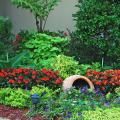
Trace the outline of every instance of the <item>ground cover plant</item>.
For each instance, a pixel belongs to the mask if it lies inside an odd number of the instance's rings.
[[[65,120],[69,119],[74,120],[91,120],[97,118],[95,119],[99,120],[102,118],[106,120],[106,117],[110,119],[111,119],[113,116],[115,120],[117,120],[119,119],[120,101],[116,101],[116,99],[120,97],[119,94],[117,94],[111,93],[106,95],[102,93],[99,89],[94,90],[96,91],[91,91],[91,90],[85,87],[84,87],[80,89],[71,88],[69,91],[63,92],[61,89],[53,90],[47,87],[41,86],[33,86],[31,90],[27,90],[12,88],[4,88],[0,89],[0,103],[11,106],[19,108],[30,108],[30,109],[27,114],[27,116],[31,117],[37,115],[41,115],[44,117],[42,118],[48,119],[59,118]],[[33,109],[33,107],[30,96],[31,95],[35,93],[36,94],[37,93],[40,97],[39,102],[36,109]],[[87,117],[92,113],[93,113],[91,117]],[[118,88],[115,90],[117,91],[120,89]],[[109,115],[107,114],[112,113]]]

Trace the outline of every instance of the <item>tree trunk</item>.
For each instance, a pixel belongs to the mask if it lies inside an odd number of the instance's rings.
[[[43,33],[43,21],[40,17],[39,24],[39,32],[42,33]]]
[[[39,23],[37,15],[35,17],[37,30],[39,33]]]

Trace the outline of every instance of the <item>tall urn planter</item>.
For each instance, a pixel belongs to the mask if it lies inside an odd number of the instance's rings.
[[[63,89],[64,91],[68,90],[73,86],[77,87],[76,86],[78,87],[76,88],[80,87],[78,88],[83,87],[85,86],[83,85],[87,85],[89,89],[90,87],[93,91],[94,89],[94,85],[93,84],[87,77],[78,75],[74,75],[72,76],[71,76],[67,78],[63,81]]]

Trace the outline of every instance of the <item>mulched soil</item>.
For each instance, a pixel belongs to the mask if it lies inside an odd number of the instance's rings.
[[[29,112],[28,111],[28,109],[20,109],[6,106],[2,105],[0,105],[0,117],[5,118],[11,120],[46,120],[44,119],[40,116],[36,116],[32,118],[29,118],[25,116],[25,113]]]

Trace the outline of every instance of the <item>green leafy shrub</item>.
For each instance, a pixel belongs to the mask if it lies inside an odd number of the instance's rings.
[[[67,56],[63,55],[59,55],[55,57],[47,60],[42,61],[42,66],[46,68],[57,70],[59,71],[59,75],[63,78],[70,77],[68,76],[78,74],[82,75],[86,75],[85,74],[87,70],[88,69],[92,69],[97,71],[101,71],[101,68],[100,63],[97,62],[95,63],[90,64],[92,65],[88,64],[79,64],[78,61],[74,60],[74,58],[72,57]]]
[[[106,109],[104,110],[99,108],[94,111],[84,111],[82,114],[83,117],[82,120],[119,120],[120,116],[119,118],[120,114],[120,111],[119,113],[120,109],[120,108],[116,108]]]
[[[101,71],[101,68],[100,63],[97,62],[95,63],[90,64],[92,65],[88,64],[80,64],[80,69],[79,67],[81,75],[85,75],[87,70],[90,69],[96,70],[97,71]]]
[[[29,42],[29,40],[35,32],[30,31],[26,30],[21,30],[20,32],[15,35],[15,40],[13,42],[14,48],[13,46],[14,52],[15,50],[17,54],[18,53],[23,52],[21,51],[25,49],[25,44],[28,40]]]
[[[118,94],[116,95],[120,97],[120,87],[119,87],[115,89],[115,93]]]
[[[12,57],[7,60],[9,61],[2,61],[4,60],[0,61],[0,67],[1,69],[10,68],[14,68],[12,67],[16,68],[20,67],[25,68],[35,68],[35,64],[33,62],[32,57],[31,59],[29,51],[23,51],[19,53],[18,53]]]
[[[41,33],[37,34],[34,34],[31,38],[26,44],[26,50],[27,48],[30,52],[32,59],[33,57],[34,62],[38,68],[40,67],[42,59],[43,60],[45,60],[52,57],[56,57],[54,56],[61,54],[59,53],[64,53],[66,50],[66,46],[68,43],[68,39],[66,38],[55,37],[49,36],[45,34],[40,34]]]
[[[12,24],[9,18],[5,18],[1,16],[0,17],[0,43],[1,47],[3,47],[5,49],[4,47],[10,48],[9,47],[8,45],[10,44],[10,40],[12,40],[10,38],[11,36]],[[0,49],[0,51],[1,50],[3,49]],[[8,49],[7,48],[7,50],[8,50]],[[3,45],[3,46],[2,46],[2,45]]]
[[[31,90],[30,91],[21,89],[20,88],[16,89],[10,88],[4,88],[0,89],[0,104],[8,105],[11,106],[20,108],[29,107],[31,106],[31,102],[30,95],[35,94],[35,93],[39,94],[40,98],[40,104],[46,104],[49,98],[53,97],[56,94],[54,94],[53,90],[43,86],[33,86]]]
[[[0,89],[0,102],[1,104],[10,105],[11,106],[21,108],[29,106],[28,105],[27,103],[29,103],[30,99],[29,101],[30,93],[29,92],[21,89],[16,89],[6,88],[2,88],[4,89]]]
[[[116,5],[116,2],[112,0],[111,1],[107,0],[79,0],[78,4],[76,6],[78,9],[78,11],[73,15],[76,22],[77,32],[76,30],[77,37],[78,35],[77,39],[79,46],[77,51],[82,59],[84,60],[83,57],[88,60],[87,61],[87,62],[96,61],[101,61],[102,58],[104,58],[104,63],[110,65],[111,65],[115,62],[117,62],[117,59],[120,59],[120,48],[119,46],[120,42],[119,37],[120,39],[120,31],[119,33],[120,21],[119,17],[120,9],[120,3],[119,1]]]
[[[66,79],[65,78],[70,76],[71,75],[80,74],[79,63],[78,62],[74,60],[74,58],[63,55],[57,55],[59,56],[55,56],[55,57],[42,62],[43,67],[50,68],[56,70],[60,71],[59,72],[59,74],[62,78]]]

